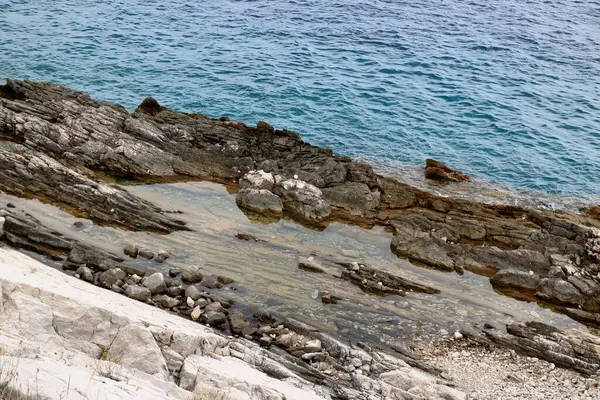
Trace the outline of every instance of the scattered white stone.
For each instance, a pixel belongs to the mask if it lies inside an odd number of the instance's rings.
[[[455,331],[454,335],[454,339],[458,340],[463,338],[463,336],[459,331]]]
[[[200,318],[202,312],[199,306],[196,306],[193,310],[191,314],[192,319],[196,321],[197,320]]]
[[[188,306],[188,307],[193,308],[195,303],[193,299],[191,297],[187,297],[186,302]]]

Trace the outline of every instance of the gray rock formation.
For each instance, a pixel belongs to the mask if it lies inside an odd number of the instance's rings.
[[[464,200],[441,197],[374,173],[372,167],[306,143],[294,132],[275,129],[262,121],[254,128],[228,119],[216,120],[197,114],[172,112],[149,97],[132,115],[120,106],[93,100],[87,95],[51,84],[9,80],[0,89],[0,190],[7,193],[54,203],[75,215],[89,218],[97,223],[130,229],[169,232],[186,229],[182,223],[164,214],[155,206],[110,183],[120,177],[147,183],[205,179],[239,188],[238,205],[255,212],[278,216],[287,215],[305,224],[324,226],[335,220],[368,226],[384,225],[395,233],[391,248],[397,255],[448,271],[470,271],[489,276],[501,271],[514,271],[494,278],[499,290],[516,295],[521,292],[538,300],[575,311],[568,314],[589,322],[600,312],[600,221],[594,218],[593,208],[588,211],[589,217],[568,213],[526,209],[514,206],[481,204]],[[4,239],[12,245],[57,257],[45,244],[52,240],[50,249],[61,247],[63,252],[73,246],[73,241],[6,217]],[[108,262],[94,267],[93,256],[83,251],[91,263],[71,262],[105,270],[115,266]],[[522,279],[531,271],[539,280],[532,290],[533,279]],[[83,255],[80,248],[72,248],[70,258]]]

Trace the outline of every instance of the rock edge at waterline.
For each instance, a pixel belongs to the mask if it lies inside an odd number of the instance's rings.
[[[121,187],[108,183],[118,178],[150,183],[189,180],[207,180],[225,184],[235,191],[239,187],[238,204],[245,209],[273,218],[290,217],[302,223],[322,227],[333,221],[343,221],[368,226],[383,225],[394,232],[391,250],[399,256],[445,271],[470,271],[488,276],[500,275],[491,280],[496,289],[513,296],[552,304],[569,315],[590,324],[598,324],[600,311],[600,221],[581,215],[503,205],[491,205],[437,196],[375,173],[371,166],[306,143],[294,132],[275,129],[262,121],[253,128],[227,118],[213,119],[201,115],[175,112],[148,98],[132,115],[119,105],[96,101],[86,95],[53,84],[9,80],[0,89],[0,191],[54,203],[77,215],[87,217],[99,223],[138,230],[170,232],[187,228],[153,205],[132,195]]]

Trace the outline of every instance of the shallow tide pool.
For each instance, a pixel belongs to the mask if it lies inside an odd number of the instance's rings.
[[[187,222],[192,231],[161,235],[144,232],[132,232],[94,225],[91,221],[85,221],[81,229],[72,225],[76,219],[53,206],[0,194],[0,207],[10,200],[17,206],[17,210],[24,209],[49,227],[68,236],[121,255],[124,245],[131,244],[156,252],[162,249],[173,251],[173,255],[164,265],[139,258],[135,260],[128,259],[126,263],[152,271],[166,271],[171,268],[183,269],[199,265],[206,273],[229,276],[235,280],[234,284],[219,293],[233,299],[249,314],[259,309],[269,309],[278,314],[293,317],[335,334],[342,334],[356,340],[366,339],[389,344],[425,341],[452,335],[459,326],[492,321],[502,323],[514,321],[538,320],[563,328],[586,328],[562,315],[540,307],[535,303],[520,301],[495,293],[487,278],[467,272],[462,276],[416,266],[395,256],[389,248],[392,235],[381,228],[365,229],[335,222],[322,231],[309,229],[289,220],[281,220],[274,222],[257,221],[246,216],[235,204],[235,197],[222,186],[209,182],[127,186],[127,190],[169,211],[181,210],[183,214],[172,214]],[[358,288],[330,273],[316,274],[297,268],[299,256],[312,256],[321,261],[332,271],[335,261],[354,261],[363,262],[413,281],[440,289],[440,294],[409,293],[405,296],[377,296],[365,294]],[[323,305],[316,293],[328,291],[344,298],[337,304]],[[242,241],[234,236],[239,233],[252,235],[262,241]],[[359,256],[343,256],[349,251],[357,252]]]

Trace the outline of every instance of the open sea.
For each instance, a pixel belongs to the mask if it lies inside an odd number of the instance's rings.
[[[226,116],[251,124],[263,119],[277,127],[295,130],[311,143],[332,148],[335,152],[371,160],[402,175],[402,166],[423,164],[426,157],[434,157],[481,180],[521,190],[564,196],[596,199],[600,194],[600,1],[550,0],[348,0],[244,1],[124,0],[116,1],[62,0],[0,0],[0,81],[6,78],[47,80],[87,92],[95,98],[121,103],[132,111],[144,97],[151,95],[164,105],[182,111]]]

